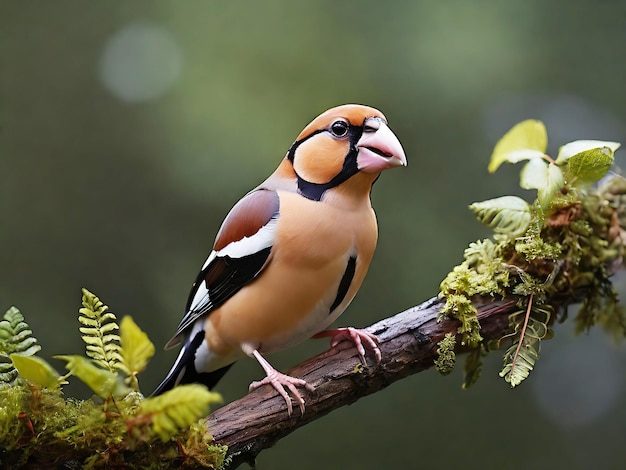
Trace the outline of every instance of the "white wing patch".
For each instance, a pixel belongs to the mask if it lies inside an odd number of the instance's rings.
[[[273,246],[274,243],[278,218],[274,217],[255,234],[250,237],[244,237],[236,242],[232,242],[220,250],[211,252],[201,269],[203,271],[217,258],[226,256],[235,259],[254,254],[262,250]],[[207,299],[209,299],[209,291],[204,281],[200,281],[198,285],[191,302],[189,306],[190,311],[195,311],[201,305],[206,304]]]
[[[209,297],[209,292],[204,281],[201,281],[198,285],[192,301],[190,305],[190,311],[195,311],[199,305],[203,305]]]
[[[204,271],[212,261],[216,258],[217,254],[215,251],[212,251],[203,265],[201,269],[201,271]]]

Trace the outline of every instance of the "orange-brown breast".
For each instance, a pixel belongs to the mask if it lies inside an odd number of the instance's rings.
[[[307,318],[316,308],[322,299],[328,299],[329,307],[336,295],[339,283],[346,269],[346,263],[354,252],[357,257],[357,266],[353,282],[346,296],[346,305],[356,293],[367,271],[376,245],[377,229],[375,217],[368,201],[356,210],[339,209],[320,202],[308,200],[296,194],[279,191],[281,212],[277,231],[277,242],[272,252],[270,263],[258,278],[246,286],[208,317],[206,334],[210,349],[219,354],[230,353],[232,348],[237,348],[244,344],[255,344],[263,351],[263,344],[271,345],[270,350],[278,350],[308,338],[327,325],[323,324],[327,317],[317,318]]]

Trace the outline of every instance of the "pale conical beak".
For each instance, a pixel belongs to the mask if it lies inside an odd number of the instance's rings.
[[[370,118],[365,121],[363,134],[356,146],[358,150],[357,161],[357,166],[360,171],[371,173],[377,173],[390,168],[407,165],[407,160],[401,144],[395,135],[383,120],[376,118]]]

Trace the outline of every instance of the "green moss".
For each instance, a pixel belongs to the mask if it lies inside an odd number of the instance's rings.
[[[462,335],[461,344],[476,347],[482,340],[480,333],[480,325],[476,316],[476,310],[471,301],[471,297],[476,295],[485,296],[493,296],[497,294],[503,294],[509,283],[510,274],[499,255],[499,246],[489,239],[472,243],[464,252],[465,261],[453,269],[441,283],[439,297],[445,298],[446,302],[440,313],[440,319],[447,315],[460,321],[458,332]]]
[[[456,361],[456,355],[454,350],[456,342],[455,336],[450,333],[447,333],[442,340],[438,342],[438,346],[437,353],[438,357],[435,361],[436,369],[443,375],[449,374],[454,368]]]
[[[8,451],[15,449],[18,445],[22,437],[27,432],[26,421],[20,418],[20,414],[24,408],[24,405],[27,392],[23,387],[17,387],[6,384],[0,384],[0,442],[2,442],[2,448]]]
[[[536,234],[529,234],[528,236],[523,238],[516,242],[515,247],[515,251],[523,256],[527,262],[532,262],[536,260],[555,260],[559,259],[564,247],[559,243],[549,243],[542,239],[540,235]]]
[[[440,313],[440,319],[449,316],[459,320],[460,324],[458,332],[462,334],[461,345],[468,344],[472,346],[478,345],[482,340],[480,333],[480,325],[477,318],[477,311],[469,298],[461,294],[448,294],[445,298],[446,302]]]

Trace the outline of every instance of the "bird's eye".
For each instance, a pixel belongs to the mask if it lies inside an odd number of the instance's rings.
[[[337,137],[344,137],[348,134],[349,126],[347,122],[343,120],[337,120],[331,124],[330,129],[333,135]]]

